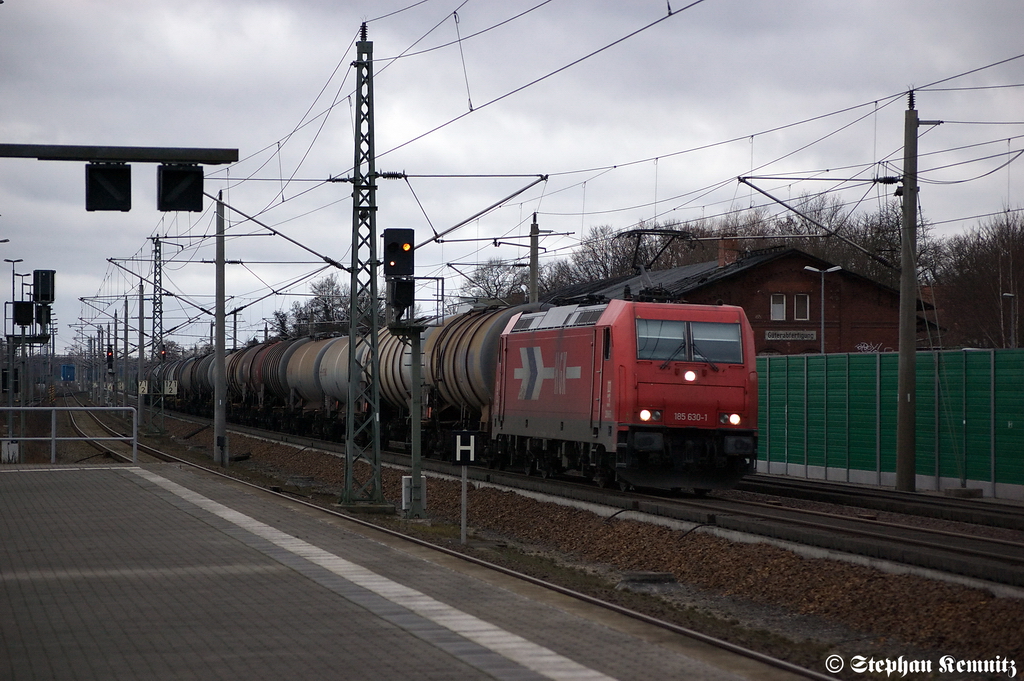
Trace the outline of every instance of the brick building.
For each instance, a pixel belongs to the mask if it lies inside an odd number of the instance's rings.
[[[734,241],[724,240],[719,245],[719,260],[577,286],[558,293],[558,298],[592,295],[619,298],[638,295],[645,289],[655,289],[667,300],[704,304],[728,304],[743,307],[753,328],[758,355],[821,353],[823,329],[825,353],[895,351],[898,346],[899,291],[842,268],[831,272],[832,264],[794,248],[778,248],[741,254]],[[824,282],[824,310],[822,306],[822,286]]]

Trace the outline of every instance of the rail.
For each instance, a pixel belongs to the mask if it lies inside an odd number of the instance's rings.
[[[132,441],[132,464],[138,464],[138,415],[135,407],[53,407],[0,407],[0,412],[50,412],[50,418],[51,428],[49,437],[33,437],[13,436],[10,432],[4,440],[4,462],[8,463],[9,444],[23,441],[49,441],[51,445],[51,465],[56,463],[57,441]],[[99,437],[57,436],[57,411],[68,412],[81,411],[88,412],[131,412],[132,420],[132,435]]]

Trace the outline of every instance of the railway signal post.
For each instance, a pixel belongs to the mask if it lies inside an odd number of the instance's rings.
[[[411,475],[410,498],[406,510],[407,518],[425,518],[424,490],[420,466],[422,453],[421,448],[422,397],[421,390],[422,357],[421,336],[423,327],[414,323],[415,301],[415,263],[414,230],[405,228],[391,228],[383,230],[384,269],[386,288],[386,303],[387,327],[395,334],[409,338],[411,359],[411,381],[410,420]]]

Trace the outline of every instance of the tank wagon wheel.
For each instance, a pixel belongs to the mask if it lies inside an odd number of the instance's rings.
[[[635,490],[635,487],[630,483],[621,478],[617,478],[618,487],[621,492],[630,492]]]
[[[711,489],[705,488],[694,488],[693,491],[695,496],[699,498],[705,498],[709,493]]]
[[[545,460],[541,460],[536,465],[539,474],[542,479],[549,479],[555,476],[557,472],[550,462]]]

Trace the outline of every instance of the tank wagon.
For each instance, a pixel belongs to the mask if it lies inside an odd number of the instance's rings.
[[[703,490],[730,486],[756,467],[757,380],[752,332],[742,308],[614,300],[599,304],[478,309],[450,317],[423,333],[424,410],[419,416],[426,456],[450,457],[452,431],[469,430],[485,432],[482,461],[490,466],[515,468],[544,475],[573,471],[606,484],[669,489],[688,488]],[[237,351],[225,359],[231,420],[323,437],[342,437],[349,379],[348,338],[274,340]],[[389,439],[408,442],[410,425],[411,355],[407,342],[384,329],[379,335],[382,433]],[[178,379],[180,404],[194,412],[210,408],[212,391],[212,359],[208,356],[183,360],[153,369],[152,378]]]

